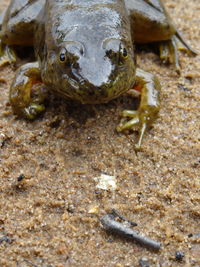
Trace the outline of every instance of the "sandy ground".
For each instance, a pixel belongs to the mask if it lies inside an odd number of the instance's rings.
[[[141,151],[136,154],[133,148],[138,136],[136,132],[129,134],[119,134],[114,130],[120,119],[120,112],[130,104],[124,96],[106,105],[92,106],[84,106],[66,102],[51,95],[46,112],[37,120],[30,122],[15,117],[8,102],[9,87],[15,72],[8,66],[0,70],[0,78],[5,78],[7,83],[0,83],[0,187],[0,266],[55,266],[59,267],[70,266],[139,266],[139,260],[143,257],[147,258],[150,266],[200,266],[200,203],[200,90],[200,63],[199,56],[191,57],[185,54],[180,54],[182,70],[180,77],[176,74],[172,66],[167,66],[161,63],[157,55],[150,51],[139,53],[138,62],[140,67],[157,75],[162,83],[162,104],[158,119],[151,130],[146,134]],[[136,244],[104,232],[99,222],[99,217],[114,208],[122,214],[138,224],[137,230],[162,243],[162,249],[156,253]],[[184,0],[166,0],[165,4],[178,27],[193,46],[200,52],[200,13],[199,0],[188,1]],[[107,191],[96,188],[97,183],[93,178],[102,174],[115,175],[117,182],[117,191]],[[175,261],[175,253],[179,249],[186,255],[181,262]],[[1,0],[0,7],[1,11],[7,4],[7,0]],[[20,182],[16,180],[22,174],[26,177]]]

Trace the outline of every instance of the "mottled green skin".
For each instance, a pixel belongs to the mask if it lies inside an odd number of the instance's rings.
[[[133,41],[145,43],[161,41],[161,56],[164,60],[173,59],[178,70],[179,69],[175,42],[178,38],[188,49],[187,45],[171,22],[160,0],[50,0],[12,0],[3,19],[0,35],[0,64],[15,61],[12,45],[18,45],[22,46],[33,45],[37,62],[26,64],[19,68],[10,90],[10,101],[14,112],[27,118],[31,119],[44,110],[43,100],[47,95],[42,85],[64,97],[77,100],[84,104],[106,103],[132,88],[140,91],[141,97],[140,105],[138,111],[124,111],[122,116],[132,118],[128,121],[121,123],[117,128],[118,132],[138,125],[140,133],[137,148],[140,148],[142,139],[147,127],[156,119],[160,106],[159,94],[160,84],[156,77],[139,69],[136,69]]]

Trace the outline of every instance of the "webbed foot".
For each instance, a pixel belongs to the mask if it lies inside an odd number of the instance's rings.
[[[117,127],[116,130],[119,132],[130,129],[136,126],[140,127],[139,128],[139,138],[137,144],[135,145],[135,149],[138,150],[140,149],[143,138],[146,131],[151,125],[157,117],[160,107],[160,101],[159,97],[160,89],[160,84],[157,78],[153,75],[140,69],[136,69],[136,82],[134,86],[135,89],[141,91],[141,99],[139,107],[137,111],[131,110],[124,110],[122,114],[123,119]],[[123,120],[128,117],[131,120]]]
[[[25,118],[29,119],[33,119],[42,112],[44,111],[45,107],[43,103],[46,97],[46,91],[43,84],[41,80],[40,72],[37,61],[34,63],[29,63],[24,65],[19,68],[10,89],[10,94],[9,96],[11,105],[14,113]]]

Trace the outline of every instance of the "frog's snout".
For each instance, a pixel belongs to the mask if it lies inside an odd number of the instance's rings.
[[[103,103],[109,101],[108,96],[108,91],[112,86],[113,82],[110,78],[112,73],[112,65],[104,59],[101,63],[93,58],[90,59],[82,57],[76,65],[71,67],[72,79],[67,80],[76,92],[81,92],[81,96],[79,100],[83,103],[92,103],[90,104],[99,103]]]
[[[71,98],[76,99],[85,104],[105,103],[118,96],[129,88],[133,81],[129,78],[134,76],[134,63],[130,56],[128,58],[127,52],[123,45],[120,42],[111,40],[98,49],[96,49],[96,44],[92,44],[85,46],[78,42],[68,42],[60,51],[60,61],[62,68],[62,73],[63,81],[60,89],[68,96]]]
[[[78,68],[74,68],[72,65],[72,72],[73,74],[79,82],[83,83],[84,81],[85,85],[90,85],[96,87],[100,87],[105,84],[109,83],[110,76],[112,72],[113,67],[107,58],[103,59],[93,57],[89,58],[82,56],[78,62]]]

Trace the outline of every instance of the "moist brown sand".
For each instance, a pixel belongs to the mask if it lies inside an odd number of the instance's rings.
[[[0,70],[0,78],[5,78],[7,83],[0,83],[1,92],[0,101],[0,167],[0,266],[109,266],[139,266],[138,262],[141,257],[147,257],[151,266],[200,266],[200,239],[194,235],[200,233],[200,101],[200,63],[199,56],[191,57],[185,54],[180,54],[182,70],[180,77],[176,74],[173,67],[161,64],[158,56],[151,52],[142,52],[138,57],[138,63],[140,67],[157,75],[162,83],[162,104],[159,117],[151,130],[146,134],[141,151],[136,155],[133,148],[138,134],[117,134],[115,128],[120,119],[120,112],[131,103],[123,97],[106,105],[92,106],[84,106],[65,102],[52,96],[45,114],[31,123],[14,116],[8,103],[8,94],[14,71],[8,66]],[[162,243],[162,249],[157,253],[148,250],[136,244],[104,233],[97,219],[112,208],[117,209],[121,214],[138,223],[137,229],[142,233]],[[188,1],[184,0],[166,0],[165,3],[178,28],[182,31],[193,47],[200,51],[199,35],[200,13],[199,0]],[[118,188],[115,192],[97,190],[94,178],[103,173],[116,176]],[[182,250],[186,254],[182,262],[175,262],[175,250]],[[25,177],[21,182],[17,182],[17,177],[23,173]],[[1,0],[0,8],[7,6],[7,0]]]

